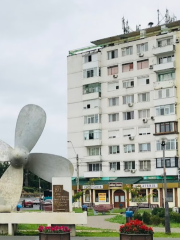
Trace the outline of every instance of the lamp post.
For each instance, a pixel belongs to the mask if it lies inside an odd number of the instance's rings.
[[[164,183],[165,199],[165,233],[169,234],[170,232],[171,234],[170,225],[169,210],[169,208],[167,196],[167,189],[166,176],[166,172],[165,157],[165,153],[166,139],[162,139],[161,145],[162,147],[163,153],[163,157],[164,173]]]
[[[71,141],[67,141],[69,144],[70,142],[72,146],[76,156],[76,160],[77,174],[76,182],[77,184],[77,193],[79,189],[79,159],[78,155],[75,150],[72,142]],[[77,199],[78,205],[79,208],[79,199]]]
[[[162,206],[164,209],[164,204],[163,191],[164,190],[163,185],[163,174],[161,175],[162,181]]]

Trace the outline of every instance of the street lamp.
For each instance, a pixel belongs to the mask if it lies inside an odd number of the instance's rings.
[[[76,156],[76,160],[77,174],[76,182],[77,184],[77,193],[79,189],[79,159],[78,155],[75,150],[72,142],[71,141],[67,141],[69,144],[70,142],[72,146]],[[79,206],[79,198],[78,200],[78,208]]]
[[[163,138],[162,140],[161,138],[161,144],[163,152],[163,157],[164,173],[164,183],[165,199],[165,233],[169,234],[170,232],[171,234],[170,225],[169,210],[169,208],[167,196],[167,190],[166,175],[166,171],[165,156],[165,148],[167,140],[168,139]]]

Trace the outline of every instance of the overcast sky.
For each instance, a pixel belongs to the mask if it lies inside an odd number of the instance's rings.
[[[180,18],[179,14],[180,4],[179,0],[154,0],[148,1],[140,0],[136,1],[132,0],[62,0],[0,0],[0,139],[14,147],[14,135],[16,120],[20,109],[25,105],[31,103],[41,106],[47,112],[47,121],[45,129],[40,139],[32,152],[43,152],[67,156],[67,90],[66,77],[67,73],[66,66],[68,51],[77,48],[91,45],[91,41],[111,36],[117,35],[122,33],[122,27],[121,20],[123,16],[128,19],[130,28],[135,31],[135,26],[141,24],[141,28],[146,28],[150,21],[157,25],[157,9],[159,9],[163,16],[167,7],[171,14],[175,14],[179,20]]]

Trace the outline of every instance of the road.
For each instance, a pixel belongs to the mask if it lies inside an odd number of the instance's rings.
[[[22,206],[21,211],[26,210],[39,210],[39,204],[35,205],[33,205],[33,208],[23,208]],[[22,205],[22,201],[25,199],[31,199],[31,198],[20,198],[19,202],[17,203]],[[33,199],[35,198],[32,198],[32,200]]]

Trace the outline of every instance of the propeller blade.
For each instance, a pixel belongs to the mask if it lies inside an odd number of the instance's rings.
[[[23,168],[15,168],[11,166],[8,167],[8,168],[2,176],[0,180],[0,195],[1,197],[4,201],[3,205],[10,205],[11,207],[11,211],[16,207],[21,195],[23,183]]]
[[[13,149],[13,148],[6,143],[0,140],[0,162],[3,162],[10,161],[11,156]]]
[[[74,171],[72,163],[67,159],[60,156],[50,154],[40,153],[30,153],[28,159],[28,163],[26,166],[26,168],[39,177],[49,182],[52,182],[52,177],[70,177],[73,175],[73,171]]]
[[[30,104],[22,108],[19,114],[18,119],[16,124],[15,137],[15,148],[19,148],[28,150],[30,152],[33,148],[37,142],[42,133],[45,126],[46,120],[46,114],[44,110],[38,106],[36,105]]]

